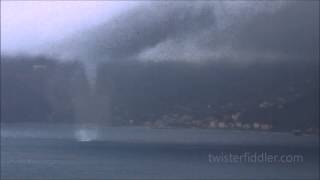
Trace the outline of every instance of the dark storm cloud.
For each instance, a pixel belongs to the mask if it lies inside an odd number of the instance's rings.
[[[134,56],[146,49],[154,46],[168,39],[182,37],[188,34],[198,33],[200,31],[214,24],[214,14],[212,9],[213,7],[209,4],[205,6],[200,3],[194,4],[196,3],[184,3],[155,3],[142,5],[126,13],[121,15],[89,32],[83,33],[78,36],[74,37],[66,43],[66,47],[70,47],[71,51],[79,51],[81,55],[86,54],[90,57],[118,59],[123,59]]]
[[[319,7],[317,2],[306,2],[299,1],[288,3],[281,9],[272,13],[261,13],[247,22],[240,23],[234,25],[232,33],[234,33],[233,39],[230,41],[234,49],[265,54],[278,55],[283,55],[289,58],[297,58],[314,59],[318,57],[319,39]]]
[[[182,59],[186,60],[217,59],[237,59],[237,61],[247,60],[270,59],[276,60],[281,59],[318,59],[319,35],[319,1],[294,1],[282,2],[281,7],[275,7],[273,2],[247,2],[248,6],[244,8],[237,8],[221,11],[221,2],[178,2],[170,2],[148,3],[128,11],[108,22],[92,30],[78,35],[67,41],[61,49],[70,54],[85,59],[96,60],[133,59],[138,58],[142,59],[161,60]],[[228,11],[239,11],[232,14]]]

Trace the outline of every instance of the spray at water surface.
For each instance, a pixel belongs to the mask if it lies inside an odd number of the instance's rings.
[[[316,48],[318,43],[318,23],[315,19],[316,3],[290,2],[232,2],[222,1],[182,2],[156,2],[140,3],[134,8],[120,12],[102,23],[84,31],[79,31],[57,43],[52,43],[42,52],[47,55],[64,59],[75,59],[83,64],[83,69],[73,74],[72,89],[72,95],[74,115],[74,135],[78,140],[87,141],[99,138],[100,127],[109,124],[111,101],[115,94],[109,93],[105,86],[102,94],[97,86],[97,70],[103,63],[113,61],[122,63],[153,61],[174,61],[179,60],[196,62],[205,61],[222,61],[235,62],[242,64],[260,61],[273,62],[278,61],[311,60],[318,59],[319,55]],[[115,73],[116,79],[121,81],[131,73],[133,77],[136,70],[130,71],[131,65],[116,70],[122,73]],[[131,121],[131,114],[122,118],[127,122]],[[130,105],[120,111],[125,114]],[[130,84],[126,87],[133,88]],[[105,76],[109,73],[101,74]],[[128,90],[127,94],[132,93]]]

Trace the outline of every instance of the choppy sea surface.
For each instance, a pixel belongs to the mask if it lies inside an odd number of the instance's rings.
[[[69,125],[39,124],[15,124],[13,125],[1,125],[1,179],[124,179],[236,179],[319,179],[319,151],[318,136],[295,136],[289,133],[242,131],[202,129],[156,129],[141,127],[89,127]],[[272,162],[213,162],[208,159],[208,155],[214,155],[227,154],[240,155],[245,153],[258,154],[265,153],[271,155],[298,155],[303,157],[303,161],[294,163]]]

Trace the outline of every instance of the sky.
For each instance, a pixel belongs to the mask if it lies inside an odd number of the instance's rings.
[[[33,51],[49,43],[59,42],[60,41],[76,32],[84,30],[106,21],[112,17],[134,5],[133,3],[125,2],[121,1],[117,2],[109,1],[1,1],[1,52],[12,53]]]
[[[11,2],[1,1],[1,52],[10,53],[26,52],[31,53],[42,53],[67,58],[73,58],[88,61],[126,60],[130,59],[151,60],[188,60],[192,61],[211,60],[230,60],[240,62],[250,62],[258,60],[272,61],[302,59],[319,59],[319,1],[198,1],[194,2],[186,1],[141,2],[111,1],[82,1],[78,2],[68,1],[41,2],[37,1],[15,1]]]

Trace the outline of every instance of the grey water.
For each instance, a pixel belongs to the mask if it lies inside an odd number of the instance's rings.
[[[319,147],[317,136],[295,136],[288,133],[241,131],[198,129],[156,129],[141,127],[100,127],[95,134],[95,138],[85,141],[78,140],[77,134],[80,130],[71,125],[40,125],[18,124],[1,127],[1,179],[124,179],[235,179],[318,179],[319,175],[318,151]],[[254,153],[265,152],[269,154],[298,154],[303,156],[303,162],[293,163],[281,163],[277,162],[269,163],[262,162],[258,163],[240,162],[235,163],[219,162],[212,162],[208,161],[208,155],[226,153],[240,154],[245,152]],[[91,132],[82,128],[82,132]]]

